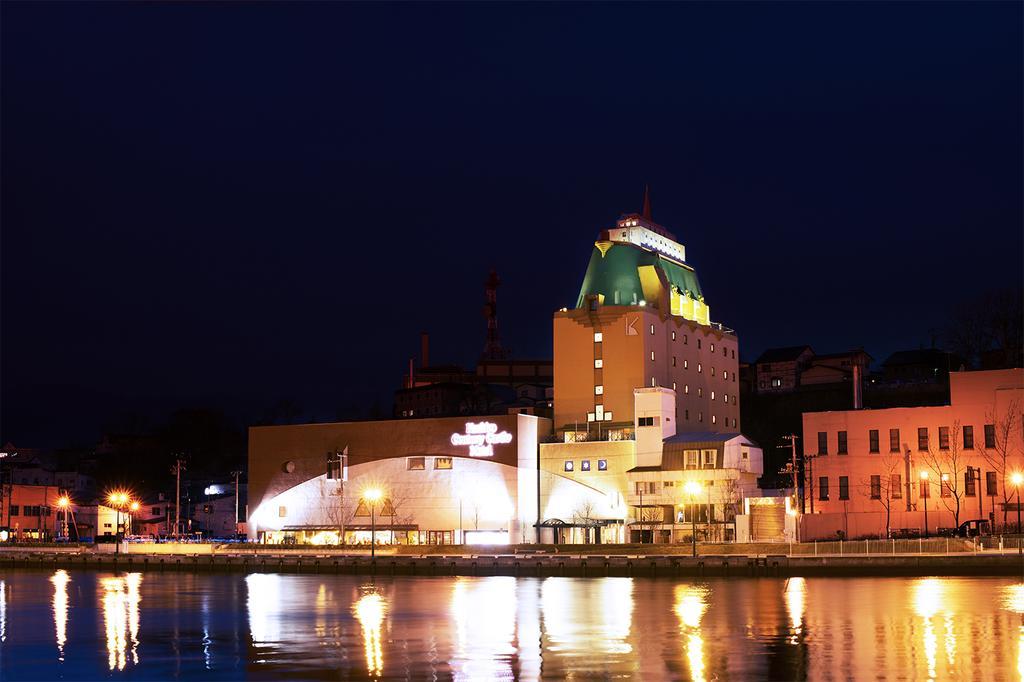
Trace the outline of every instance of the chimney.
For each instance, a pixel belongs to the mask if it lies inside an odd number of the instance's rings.
[[[429,334],[425,331],[421,331],[421,369],[430,366],[429,353]]]
[[[412,388],[415,387],[414,372],[414,362],[412,357],[410,357],[409,360],[408,385],[408,388]]]
[[[863,389],[862,384],[862,369],[858,362],[853,362],[853,409],[858,410],[863,409],[863,402],[862,393]]]

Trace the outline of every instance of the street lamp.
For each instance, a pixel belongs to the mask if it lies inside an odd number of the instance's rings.
[[[921,471],[920,476],[923,486],[921,490],[923,492],[922,496],[924,500],[924,512],[925,538],[929,538],[928,519],[928,508],[929,486],[928,478],[930,474],[926,471]]]
[[[131,503],[137,509],[137,503],[131,501],[127,493],[123,491],[116,491],[108,494],[108,501],[117,511],[116,517],[115,540],[115,554],[119,554],[121,539],[121,511]]]
[[[701,491],[701,485],[696,481],[691,480],[684,485],[684,490],[691,500],[692,544],[692,556],[697,557],[696,532],[696,500]]]
[[[68,508],[70,504],[70,501],[67,495],[63,495],[57,501],[57,505],[62,514],[62,535],[66,541],[68,538],[68,529],[67,518]]]
[[[130,511],[133,512],[129,515],[128,524],[128,534],[133,534],[133,527],[134,517],[140,506],[137,501],[132,501],[130,505]]]
[[[382,491],[378,488],[370,488],[363,491],[362,498],[365,502],[369,503],[371,514],[371,559],[375,559],[375,505],[382,497]]]
[[[1019,553],[1024,552],[1021,545],[1021,512],[1020,507],[1021,503],[1020,496],[1020,487],[1023,482],[1024,484],[1024,475],[1020,472],[1014,472],[1011,476],[1011,481],[1015,487],[1017,500],[1017,541]]]

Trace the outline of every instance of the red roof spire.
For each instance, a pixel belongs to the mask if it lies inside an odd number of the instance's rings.
[[[643,201],[643,205],[641,215],[645,220],[652,221],[651,208],[650,202],[649,187],[650,186],[646,185],[645,186]]]

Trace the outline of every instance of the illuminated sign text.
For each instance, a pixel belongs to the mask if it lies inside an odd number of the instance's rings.
[[[468,447],[470,457],[493,457],[493,444],[509,444],[512,440],[512,434],[506,431],[499,431],[496,424],[489,422],[470,422],[465,424],[465,433],[453,433],[450,438],[451,445],[457,446]]]

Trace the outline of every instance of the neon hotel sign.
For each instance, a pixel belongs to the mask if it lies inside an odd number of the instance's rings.
[[[499,431],[496,424],[489,422],[470,422],[465,424],[465,433],[453,433],[449,439],[453,446],[469,447],[469,457],[493,457],[493,445],[508,444],[512,442],[512,434],[506,431]]]

